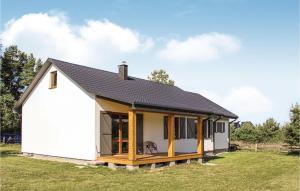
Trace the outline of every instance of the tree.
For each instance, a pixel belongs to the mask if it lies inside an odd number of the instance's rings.
[[[16,100],[15,100],[13,95],[9,93],[5,93],[7,94],[1,95],[0,99],[1,111],[1,131],[6,131],[6,132],[10,131],[11,132],[17,130],[19,130],[19,115],[16,113],[14,113],[12,108],[14,107]]]
[[[284,129],[284,133],[285,137],[284,142],[288,144],[292,147],[293,146],[298,146],[300,145],[299,141],[300,135],[300,106],[297,102],[296,104],[291,106],[290,113],[290,123],[287,124]]]
[[[259,132],[261,139],[262,137],[262,142],[277,142],[279,138],[280,134],[280,124],[276,122],[273,118],[268,118],[263,124],[258,126],[258,134]]]
[[[34,70],[35,70],[35,74],[36,72],[37,74],[43,65],[42,60],[39,58],[36,62]]]
[[[256,143],[260,141],[260,138],[257,129],[251,122],[246,122],[242,123],[240,128],[235,129],[233,132],[233,137],[237,140],[243,141],[247,143]]]
[[[174,80],[169,79],[169,76],[166,71],[165,71],[161,69],[159,70],[155,70],[152,72],[151,73],[149,77],[148,75],[148,79],[151,81],[157,82],[170,85],[174,85]]]
[[[37,72],[40,68],[42,64],[41,60],[39,58],[36,62],[36,58],[31,54],[29,56],[24,52],[20,51],[16,46],[11,46],[6,48],[3,54],[1,54],[1,79],[0,84],[1,92],[0,103],[1,125],[1,131],[12,131],[18,129],[19,119],[19,115],[13,112],[13,108],[16,102],[20,97],[26,88],[32,81]]]
[[[10,93],[14,96],[15,100],[19,99],[19,97],[21,93],[21,89],[23,89],[20,84],[20,78],[19,76],[23,67],[25,56],[25,54],[22,54],[22,52],[18,50],[17,46],[11,46],[7,48],[6,48],[4,53],[2,57],[1,58],[1,80],[3,84],[3,88],[1,88],[1,95],[5,93]]]
[[[33,55],[34,54],[30,54],[27,59],[27,61],[24,65],[24,67],[20,75],[21,83],[23,87],[27,87],[32,81],[35,76],[36,72],[35,71],[36,60]]]

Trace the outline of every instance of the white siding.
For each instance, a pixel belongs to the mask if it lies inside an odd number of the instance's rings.
[[[85,91],[75,84],[67,77],[53,66],[50,67],[38,84],[27,99],[22,108],[22,152],[72,158],[90,160],[94,160],[96,156],[95,141],[95,100],[93,96],[87,94]],[[57,71],[57,88],[53,89],[49,89],[49,71]]]
[[[214,145],[212,138],[207,138],[209,139],[204,139],[204,151],[213,151],[213,143]]]

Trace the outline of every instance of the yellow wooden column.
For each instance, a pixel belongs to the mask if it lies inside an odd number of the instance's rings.
[[[128,159],[134,161],[136,160],[136,111],[132,110],[128,112],[128,120],[129,118],[128,127]]]
[[[202,154],[203,156],[203,143],[204,145],[203,141],[204,143],[203,138],[203,119],[200,117],[198,117],[197,122],[197,154]]]
[[[168,157],[174,157],[175,155],[175,147],[174,136],[175,132],[174,125],[174,115],[169,115],[168,118]]]

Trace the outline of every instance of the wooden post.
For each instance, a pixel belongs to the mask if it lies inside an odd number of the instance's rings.
[[[175,133],[174,124],[175,118],[174,120],[174,115],[169,115],[168,118],[168,157],[174,157],[175,155],[175,148],[174,135]]]
[[[197,122],[197,154],[199,154],[203,155],[203,119],[200,117],[198,117]]]
[[[136,111],[132,110],[128,112],[128,116],[129,120],[128,125],[128,159],[132,161],[135,161],[136,159]]]

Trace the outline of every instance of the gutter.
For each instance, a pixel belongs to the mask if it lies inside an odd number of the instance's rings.
[[[230,125],[238,119],[239,118],[232,120],[234,121],[229,122],[228,127],[228,150],[229,152],[231,141],[231,136],[230,129]]]

